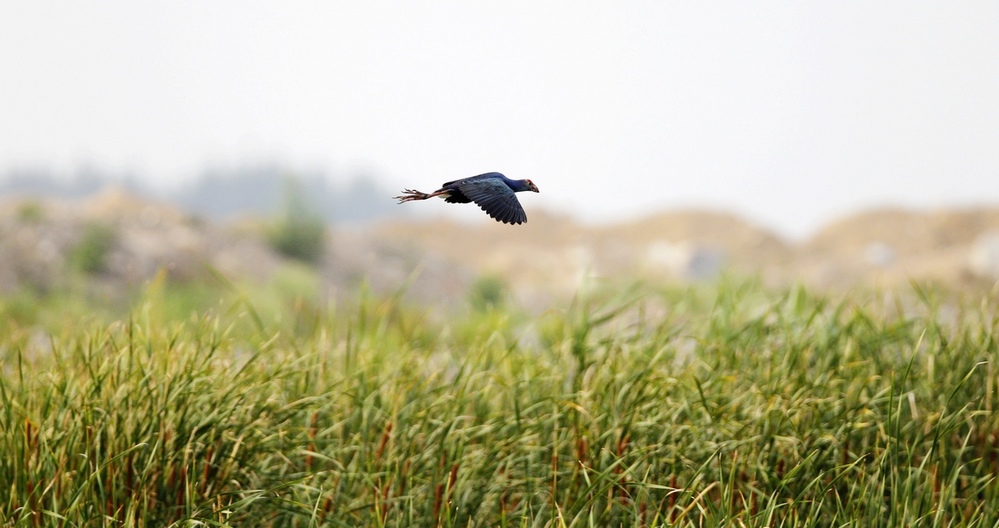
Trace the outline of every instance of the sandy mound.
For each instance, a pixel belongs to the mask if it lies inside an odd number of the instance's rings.
[[[900,209],[880,209],[863,212],[832,223],[801,246],[795,259],[797,272],[807,280],[835,286],[874,280],[886,286],[893,286],[912,279],[937,281],[953,284],[966,283],[983,274],[971,267],[971,257],[977,245],[991,233],[999,232],[999,209],[974,208],[962,210],[941,210],[928,212]]]

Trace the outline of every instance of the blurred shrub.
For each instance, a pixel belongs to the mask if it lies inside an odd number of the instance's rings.
[[[485,275],[480,277],[470,286],[468,294],[468,300],[474,310],[481,311],[485,311],[502,307],[504,305],[507,295],[507,285],[503,279],[494,275]]]
[[[45,216],[45,212],[41,203],[35,200],[26,200],[18,205],[16,213],[19,221],[25,223],[37,224],[44,220]]]
[[[307,205],[299,184],[295,179],[289,177],[286,187],[284,211],[271,227],[268,237],[271,246],[283,255],[310,264],[315,264],[319,262],[325,252],[326,236],[326,226],[322,219],[311,209]]]
[[[22,289],[14,294],[0,298],[0,320],[13,324],[23,326],[29,326],[34,324],[38,321],[39,307],[39,301],[36,294],[29,289]]]
[[[69,259],[72,267],[88,274],[96,274],[105,270],[107,256],[117,243],[118,234],[114,227],[106,224],[94,223],[86,225],[80,240],[71,252]]]
[[[270,285],[274,288],[277,294],[286,299],[304,299],[309,301],[316,302],[320,299],[321,281],[315,269],[299,263],[292,263],[279,267],[273,274]]]

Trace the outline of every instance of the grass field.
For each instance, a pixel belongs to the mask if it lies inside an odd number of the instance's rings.
[[[405,304],[405,295],[377,299],[366,295],[335,305],[290,296],[264,299],[232,292],[197,294],[205,303],[195,309],[173,298],[170,287],[157,283],[120,314],[66,299],[37,306],[30,300],[0,300],[0,526],[999,526],[999,417],[995,414],[999,326],[995,291],[962,296],[916,287],[900,294],[863,293],[828,298],[797,288],[774,292],[750,282],[728,281],[689,288],[632,287],[619,294],[596,286],[559,309],[531,316],[512,307],[435,313]]]

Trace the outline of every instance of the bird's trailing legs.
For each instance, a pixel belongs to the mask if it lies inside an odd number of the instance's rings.
[[[433,197],[445,195],[450,191],[443,189],[430,194],[410,189],[404,189],[403,193],[404,194],[393,198],[399,200],[399,203],[418,200],[425,200]]]

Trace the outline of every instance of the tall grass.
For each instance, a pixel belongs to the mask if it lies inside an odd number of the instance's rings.
[[[404,303],[399,296],[321,308],[297,304],[280,315],[258,312],[250,302],[234,301],[179,320],[158,316],[156,296],[139,304],[128,319],[110,323],[80,322],[41,338],[33,327],[9,327],[0,346],[0,525],[17,526],[993,526],[999,523],[999,426],[995,412],[998,308],[992,299],[959,299],[917,288],[911,294],[830,299],[796,288],[775,294],[748,283],[731,282],[675,292],[641,288],[616,296],[593,295],[534,318],[511,310],[474,311],[442,321]]]

